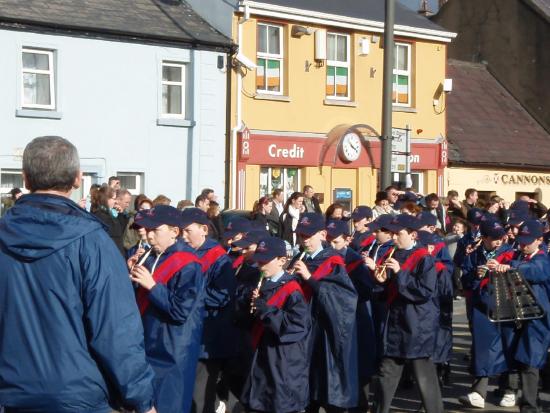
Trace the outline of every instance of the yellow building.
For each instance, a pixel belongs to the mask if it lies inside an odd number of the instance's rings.
[[[376,193],[380,160],[380,134],[382,119],[384,1],[379,0],[334,2],[315,0],[272,0],[260,2],[241,0],[233,19],[233,39],[239,48],[233,62],[230,117],[232,134],[230,155],[231,175],[230,206],[250,209],[255,200],[278,187],[283,188],[286,196],[308,184],[313,186],[324,208],[335,201],[348,202],[350,208],[360,204],[372,204]],[[410,161],[413,185],[420,193],[442,192],[446,152],[444,138],[446,131],[444,81],[446,77],[446,45],[456,35],[445,31],[424,17],[399,5],[396,10],[395,43],[393,128],[410,130]],[[403,156],[396,159],[395,181],[404,181]]]

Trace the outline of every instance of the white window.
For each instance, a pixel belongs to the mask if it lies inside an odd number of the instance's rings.
[[[327,60],[326,97],[332,99],[350,99],[350,39],[349,35],[332,33],[327,33]]]
[[[293,192],[298,192],[300,189],[300,169],[296,168],[278,167],[262,167],[260,173],[260,197],[265,196],[271,196],[273,190],[278,189],[282,189],[284,193],[284,200],[288,199]]]
[[[424,172],[411,172],[410,176],[412,181],[412,188],[415,192],[423,194],[425,193],[424,182]],[[401,183],[403,187],[406,187],[407,181],[406,173],[393,173],[393,179],[394,183]]]
[[[10,195],[10,191],[15,188],[20,188],[25,194],[26,190],[24,188],[22,175],[21,170],[13,169],[2,169],[0,172],[0,215],[2,215],[7,209],[13,205],[13,202]]]
[[[257,57],[256,80],[256,88],[258,92],[272,94],[283,94],[283,61],[284,57],[283,48],[283,27],[269,24],[259,23],[257,27]]]
[[[120,184],[121,188],[127,189],[132,195],[138,195],[144,192],[143,189],[144,189],[143,185],[144,181],[143,177],[143,173],[129,172],[117,172],[116,176],[120,179]]]
[[[161,115],[164,117],[177,118],[185,118],[185,64],[173,62],[162,62],[162,78],[161,82],[162,92],[162,111]]]
[[[404,43],[396,43],[394,51],[393,82],[393,104],[399,106],[411,106],[411,45]]]
[[[26,48],[22,48],[22,86],[21,97],[22,107],[26,108],[55,110],[55,84],[54,55],[53,51]]]

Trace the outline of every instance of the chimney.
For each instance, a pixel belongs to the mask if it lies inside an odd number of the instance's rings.
[[[420,5],[420,9],[419,7],[418,13],[426,17],[428,17],[434,14],[433,12],[429,10],[428,3],[428,1],[426,0],[421,0]]]

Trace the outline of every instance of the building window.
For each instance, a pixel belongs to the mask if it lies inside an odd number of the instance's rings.
[[[272,94],[282,94],[283,88],[283,59],[284,55],[283,50],[283,27],[269,24],[259,23],[257,27],[257,57],[256,80],[256,86],[257,92]]]
[[[21,170],[13,169],[2,169],[0,172],[0,215],[3,215],[7,209],[13,205],[10,195],[10,191],[14,188],[18,188],[25,192]]]
[[[327,64],[326,97],[332,99],[349,99],[350,71],[350,39],[349,35],[330,33],[327,34]]]
[[[120,184],[121,188],[127,189],[132,195],[138,195],[144,192],[144,188],[143,183],[144,179],[144,173],[128,172],[117,172],[117,176],[120,180]]]
[[[55,84],[54,55],[53,51],[24,48],[22,51],[22,107],[26,108],[55,110]]]
[[[293,192],[299,191],[300,187],[300,170],[297,168],[275,167],[262,167],[260,173],[260,196],[270,196],[275,189],[282,189],[284,193],[284,200],[288,199]]]
[[[425,193],[424,182],[424,172],[411,172],[410,176],[412,183],[412,188],[415,192],[423,194]],[[403,189],[407,187],[407,180],[406,173],[393,173],[393,184],[397,185],[399,188]]]
[[[172,62],[162,62],[162,79],[161,83],[162,91],[162,111],[161,115],[164,117],[179,118],[185,118],[185,64]]]
[[[396,42],[394,52],[393,83],[393,104],[400,106],[411,106],[411,44],[397,43]]]

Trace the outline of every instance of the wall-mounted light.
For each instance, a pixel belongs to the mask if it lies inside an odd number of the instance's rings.
[[[326,42],[327,42],[326,30],[322,29],[315,30],[315,48],[314,59],[318,62],[323,61],[327,59],[327,46]]]
[[[299,38],[303,36],[304,35],[309,35],[313,34],[315,30],[314,29],[299,25],[293,25],[292,27],[291,34],[293,37],[297,37]]]
[[[444,79],[443,84],[443,92],[448,93],[449,93],[452,91],[453,87],[453,83],[452,79]]]

